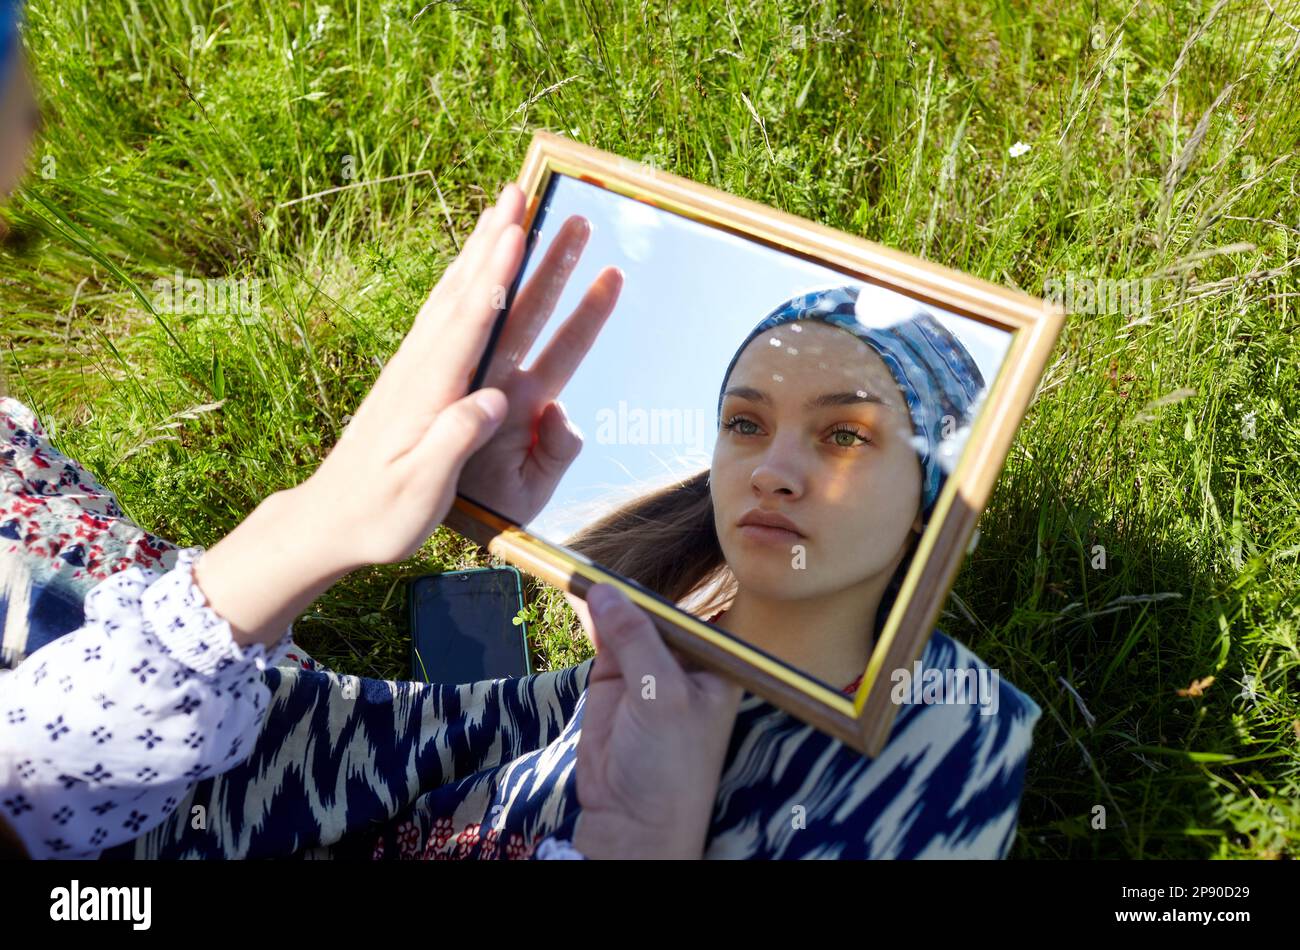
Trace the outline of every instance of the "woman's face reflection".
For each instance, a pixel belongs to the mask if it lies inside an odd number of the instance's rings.
[[[806,320],[781,325],[752,339],[735,364],[722,402],[721,427],[713,456],[710,479],[716,530],[727,563],[742,588],[776,599],[806,599],[890,576],[906,554],[909,531],[920,527],[921,470],[904,397],[882,360],[871,348],[845,330]],[[738,523],[753,509],[779,513],[794,523],[799,536],[741,528]]]

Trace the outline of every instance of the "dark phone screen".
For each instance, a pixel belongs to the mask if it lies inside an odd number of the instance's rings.
[[[425,576],[412,581],[412,678],[422,681],[457,684],[528,674],[527,648],[522,627],[511,623],[522,606],[519,576],[514,570],[496,568]]]

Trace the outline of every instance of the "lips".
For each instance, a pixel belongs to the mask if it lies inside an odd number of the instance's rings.
[[[738,523],[738,527],[752,526],[782,530],[790,532],[799,537],[804,537],[803,533],[793,521],[786,517],[775,512],[753,509],[745,514]]]

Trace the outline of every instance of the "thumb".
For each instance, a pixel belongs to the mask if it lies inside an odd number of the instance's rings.
[[[535,458],[544,471],[564,471],[579,453],[583,444],[580,431],[572,424],[559,401],[553,401],[546,406],[539,422],[537,432],[537,440],[532,450]]]
[[[421,439],[416,454],[426,461],[430,475],[444,477],[457,473],[466,461],[491,438],[505,418],[508,405],[506,395],[497,388],[486,388],[474,392],[450,404],[439,413],[433,424]]]
[[[593,586],[588,593],[588,605],[591,610],[596,641],[598,669],[603,655],[611,660],[613,671],[623,676],[629,693],[639,693],[648,678],[650,682],[658,684],[658,690],[675,696],[686,689],[685,676],[652,623],[629,598],[613,585],[601,583]]]

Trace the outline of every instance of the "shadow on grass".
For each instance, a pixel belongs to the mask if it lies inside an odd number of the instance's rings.
[[[947,609],[961,618],[944,627],[1043,707],[1030,758],[1014,858],[1207,858],[1233,830],[1225,822],[1222,785],[1248,782],[1237,770],[1262,751],[1240,729],[1240,716],[1249,710],[1236,675],[1244,656],[1234,626],[1238,599],[1227,582],[1210,574],[1202,559],[1175,537],[1177,525],[1117,507],[1104,511],[1063,491],[1061,475],[1037,464],[1014,471],[1009,467],[981,521],[982,542],[964,566]],[[1136,493],[1116,491],[1121,500]]]

